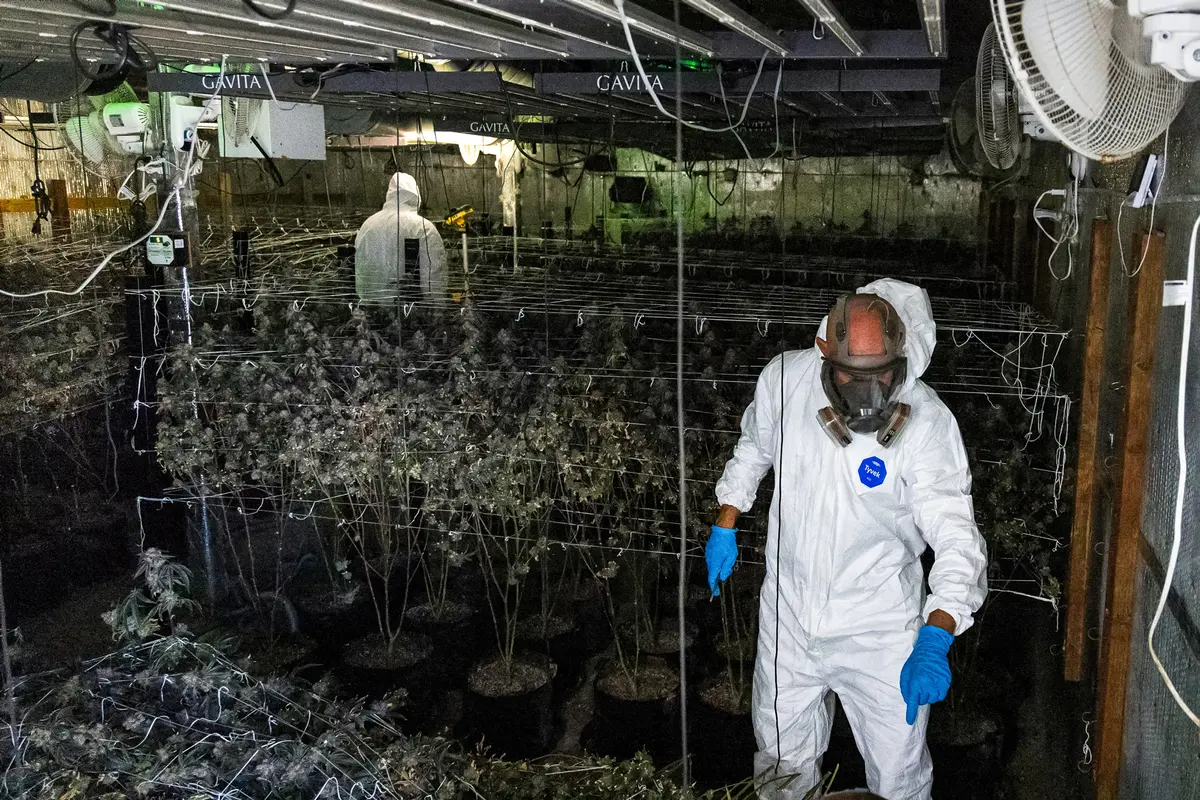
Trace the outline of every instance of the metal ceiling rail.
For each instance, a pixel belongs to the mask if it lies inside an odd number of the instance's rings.
[[[931,55],[938,57],[945,56],[947,47],[946,36],[945,11],[945,0],[919,0],[922,17],[923,27]]]
[[[674,44],[677,38],[675,22],[630,3],[624,6],[630,29]],[[616,23],[621,22],[621,14],[610,0],[562,0],[566,3],[590,15]],[[712,39],[686,28],[681,28],[678,37],[680,45],[691,52],[710,56],[714,55]]]
[[[378,49],[372,56],[391,60],[396,50],[420,53],[430,57],[438,56],[440,48],[450,47],[458,57],[506,57],[515,49],[523,53],[562,58],[568,53],[562,40],[442,6],[408,0],[403,4],[385,6],[360,0],[305,0],[294,14],[277,23],[252,15],[239,0],[157,0],[152,5],[120,2],[114,20],[149,27],[183,24],[196,31],[211,35],[244,36],[248,30],[257,29],[262,36],[278,38],[290,34],[300,36],[319,50],[325,41],[365,44]],[[68,0],[44,0],[37,13],[65,17],[73,21],[105,18],[89,14]],[[6,2],[1,8],[28,10],[28,4]],[[221,51],[207,53],[219,56]]]
[[[160,57],[179,58],[199,61],[198,52],[215,52],[218,59],[223,54],[255,59],[321,61],[331,58],[346,61],[392,60],[380,48],[370,44],[357,47],[362,42],[338,42],[316,47],[308,38],[290,36],[267,38],[250,31],[239,32],[197,29],[173,24],[149,24],[138,27],[134,35],[151,46]],[[24,33],[34,38],[31,44],[44,54],[52,50],[59,55],[68,53],[72,30],[76,22],[75,18],[52,11],[18,10],[4,16],[4,34]],[[79,49],[111,51],[111,47],[89,34],[79,37]],[[0,7],[7,12],[18,4],[5,0]]]

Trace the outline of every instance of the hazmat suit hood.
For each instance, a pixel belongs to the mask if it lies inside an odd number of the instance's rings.
[[[421,205],[421,195],[414,177],[404,172],[398,172],[391,178],[385,201],[385,209],[397,208],[396,211],[418,213]]]
[[[380,304],[414,302],[419,298],[436,305],[442,305],[448,297],[448,274],[444,245],[435,224],[420,216],[421,195],[414,177],[401,171],[391,177],[383,208],[367,219],[360,229],[355,241],[355,287],[361,302]],[[409,239],[418,241],[418,252],[415,264],[406,253],[406,243]]]
[[[907,360],[907,372],[904,389],[909,391],[928,368],[936,345],[936,327],[928,294],[924,288],[899,280],[887,278],[877,280],[857,289],[857,294],[874,294],[888,301],[897,311],[905,326],[905,356]],[[827,315],[820,324],[816,338],[826,338]]]

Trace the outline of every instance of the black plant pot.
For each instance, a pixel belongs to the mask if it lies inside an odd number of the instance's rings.
[[[423,732],[429,727],[436,712],[436,702],[440,695],[438,672],[434,664],[432,644],[425,635],[402,633],[399,647],[391,657],[386,654],[386,646],[378,633],[363,637],[347,645],[343,652],[343,659],[336,673],[347,693],[355,697],[380,698],[398,689],[403,689],[407,696],[400,714],[406,722],[405,732]]]
[[[690,747],[692,751],[693,775],[705,787],[716,787],[740,782],[752,777],[754,773],[753,760],[757,747],[749,711],[735,713],[711,704],[705,699],[705,692],[699,690],[692,698],[689,708]]]
[[[433,616],[431,608],[427,603],[411,608],[406,615],[406,622],[412,630],[428,635],[434,646],[433,669],[443,688],[457,688],[461,686],[471,665],[479,658],[485,647],[485,638],[482,634],[479,616],[474,608],[461,604],[449,604],[441,620]]]
[[[1005,736],[1002,719],[981,709],[953,710],[943,704],[934,707],[929,728],[928,744],[935,767],[935,797],[969,800],[992,798],[1003,776]]]
[[[606,689],[606,673],[601,673],[595,683],[593,719],[583,737],[586,748],[591,752],[620,759],[627,759],[644,749],[657,764],[664,765],[678,759],[680,754],[680,735],[677,675],[674,688],[658,697],[642,699],[628,699],[618,696]]]
[[[553,627],[548,631],[542,631],[535,625],[525,629],[519,641],[520,648],[547,658],[556,668],[553,681],[555,698],[564,699],[581,684],[584,673],[583,667],[594,643],[574,619],[568,617],[563,619],[555,619]]]
[[[472,743],[482,743],[491,753],[513,759],[533,758],[550,752],[554,744],[553,692],[553,665],[547,660],[534,656],[528,659],[518,659],[518,668],[526,669],[539,677],[526,681],[521,689],[510,694],[505,686],[502,694],[485,686],[477,679],[484,668],[494,666],[494,662],[484,662],[473,668],[464,699],[464,714],[459,728],[463,738]]]
[[[363,591],[351,602],[338,602],[330,591],[307,594],[295,593],[288,596],[296,610],[300,631],[326,649],[335,652],[347,643],[365,635],[377,627],[375,612],[371,607],[369,596]]]

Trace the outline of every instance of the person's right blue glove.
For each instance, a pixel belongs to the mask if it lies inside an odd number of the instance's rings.
[[[920,630],[912,652],[902,668],[900,679],[900,688],[907,707],[906,720],[909,725],[915,724],[919,706],[943,701],[951,684],[951,672],[948,660],[948,652],[954,640],[954,635],[934,625],[925,625]]]
[[[729,578],[737,558],[736,529],[713,525],[711,535],[706,545],[705,554],[708,571],[708,580],[713,597],[720,595],[719,583]]]

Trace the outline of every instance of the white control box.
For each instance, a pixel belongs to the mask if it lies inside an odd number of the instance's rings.
[[[279,103],[267,100],[255,101],[264,104],[254,126],[253,137],[262,148],[262,153],[249,136],[242,136],[240,142],[235,138],[233,128],[235,123],[226,112],[221,114],[218,125],[221,157],[262,159],[265,155],[273,159],[326,160],[325,112],[321,105],[294,103]]]

